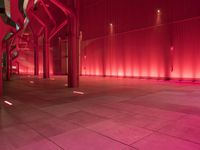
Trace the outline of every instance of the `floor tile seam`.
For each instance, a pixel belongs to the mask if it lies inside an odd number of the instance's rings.
[[[69,123],[69,122],[65,120],[60,117],[56,117],[58,116],[52,114],[39,109],[41,111],[45,113],[50,115],[51,116],[52,116],[57,119],[58,119],[67,123]],[[144,127],[146,126],[143,127],[135,125],[134,124],[135,127],[142,128],[146,130],[153,131],[153,132],[159,130],[163,128],[162,126],[160,129],[155,130]],[[26,123],[24,122],[19,119],[17,120],[20,120],[20,123]],[[112,120],[113,122],[112,118],[104,118],[107,119]],[[134,115],[141,114],[139,113],[135,113]],[[130,114],[132,113],[128,112],[126,112]],[[96,113],[95,115],[97,116]],[[81,111],[80,109],[79,111]],[[70,123],[72,123],[71,121]],[[166,126],[168,126],[167,124]],[[86,113],[87,113],[87,112],[86,111]],[[69,112],[69,114],[70,114],[70,113]],[[101,116],[100,115],[100,117],[101,117]],[[116,122],[116,121],[115,120],[115,122]],[[129,123],[129,125],[130,125],[130,124]],[[164,127],[165,127],[165,126],[164,125]]]
[[[41,133],[37,130],[33,128],[26,123],[23,123],[24,125],[38,134],[50,142],[54,145],[63,150],[66,150],[54,141],[49,138],[43,134]]]
[[[130,110],[120,109],[121,110],[125,113],[131,114],[134,113],[133,115],[144,115],[148,117],[148,116],[151,117],[155,117],[157,116],[143,114],[139,112],[137,112],[135,113]],[[189,114],[185,114],[185,112],[182,116],[188,115]],[[114,107],[110,107],[108,108],[112,108]],[[117,109],[116,107],[116,109],[114,108],[116,111]],[[170,111],[170,112],[174,113],[171,111]],[[164,109],[159,109],[162,110]],[[171,120],[172,121],[173,121],[173,119]],[[142,105],[141,104],[141,106],[142,106]],[[169,120],[169,121],[170,121],[170,120]]]
[[[162,127],[158,129],[151,129],[145,126],[148,126],[146,125],[142,126],[136,125],[129,123],[125,123],[129,126],[134,126],[134,127],[143,129],[153,132],[157,131],[163,128],[164,127],[168,126],[170,124],[166,124],[168,125]],[[121,121],[113,120],[113,118],[106,118],[109,119],[105,121],[112,121],[118,123],[123,124]],[[139,113],[136,113],[132,116],[138,115],[142,115]],[[129,114],[131,113],[126,112]],[[170,120],[169,119],[169,121],[170,121]]]
[[[176,122],[188,117],[187,113],[186,115],[180,116],[179,118],[171,120],[169,120],[169,122],[173,121],[177,121]],[[159,131],[161,130],[173,124],[174,123],[170,123],[166,125],[165,125],[160,128],[154,131],[160,132]]]
[[[148,128],[135,125],[131,125],[133,126],[137,128],[139,128],[147,130],[151,132],[153,132],[146,136],[149,136],[156,133],[162,134],[167,136],[182,140],[192,143],[200,145],[200,143],[189,140],[175,136],[161,132],[158,131],[165,127],[169,125],[164,126],[159,129],[150,129]],[[96,133],[99,133],[100,135],[104,135],[105,137],[105,135],[98,132],[89,128],[88,128],[84,126],[82,126],[78,124],[74,123],[75,124],[82,127],[92,131]],[[111,121],[114,121],[110,119],[108,119]],[[130,124],[128,124],[129,125],[130,127]],[[116,122],[115,120],[114,122]],[[135,148],[134,146],[133,148]]]
[[[68,122],[66,121],[60,117],[57,116],[48,112],[47,112],[44,110],[34,106],[31,105],[29,106],[37,111],[44,112],[42,113],[47,114],[54,117],[55,118],[60,120],[63,121]],[[81,111],[80,109],[76,108],[75,109],[79,110],[76,112]],[[20,122],[21,122],[21,119],[17,118]],[[19,101],[17,100],[13,99],[16,101]],[[23,120],[22,123],[24,123]],[[24,102],[23,104],[25,105]],[[69,114],[71,114],[70,112]],[[73,113],[73,112],[72,111],[72,113]],[[33,119],[33,121],[34,121],[34,120]]]
[[[67,121],[61,117],[55,115],[48,112],[42,111],[41,109],[42,112],[47,114],[54,118],[64,122],[67,123],[72,123],[68,121]],[[24,122],[21,123],[26,123],[39,120],[41,119],[37,119],[35,120]],[[76,112],[71,112],[74,113]],[[71,114],[70,112],[69,114]],[[77,110],[77,112],[78,112],[78,111]],[[67,115],[68,115],[68,114],[67,113]]]
[[[75,123],[75,122],[70,121],[72,120],[66,120],[62,117],[61,116],[57,116],[48,112],[46,112],[42,110],[41,111],[43,112],[47,114],[48,114],[56,119],[57,119],[66,123],[73,124],[80,126],[80,125]],[[68,115],[78,112],[83,112],[88,113],[92,115],[94,115],[101,118],[102,119],[106,119],[107,120],[108,119],[109,121],[109,118],[104,117],[96,115],[97,114],[94,114],[80,110],[78,110],[78,111],[66,114]],[[32,120],[35,121],[37,120]],[[23,121],[22,123],[24,123]],[[26,123],[28,123],[27,121]]]
[[[167,111],[173,113],[173,112],[178,113],[182,113],[183,116],[188,115],[189,115],[189,114],[177,111],[170,111],[168,110],[155,107],[147,107],[146,105],[138,104],[132,104],[130,105],[137,106],[142,106],[147,108],[160,110],[163,111]],[[127,110],[127,112],[132,112],[129,110]],[[151,115],[147,115],[145,116],[149,116]],[[123,109],[123,111],[124,111],[124,110]]]
[[[124,145],[135,149],[138,150],[140,150],[130,145],[115,139],[108,136],[97,131],[91,129],[84,126],[82,126],[79,124],[73,123],[81,127],[82,128],[86,129],[92,132],[104,137],[110,139],[111,141],[115,141],[116,142]]]
[[[21,121],[22,120],[17,117],[15,117],[17,121],[18,120],[20,123],[18,124],[23,125],[32,130],[41,136],[46,139],[50,142],[52,143],[63,150],[66,150],[63,148],[55,142],[49,138],[38,131],[32,127],[27,124],[27,122]],[[69,122],[62,120],[60,118],[56,118],[58,119],[67,123]]]
[[[134,98],[134,99],[147,96],[155,94],[160,92],[160,90],[153,92],[147,92],[146,94],[138,95],[135,97]]]
[[[20,125],[23,125],[35,132],[39,135],[45,139],[47,139],[47,140],[55,145],[63,150],[66,150],[60,146],[56,143],[41,133],[27,124],[28,123],[22,122],[21,121],[18,117],[14,117],[16,118],[16,120],[20,121]]]
[[[150,136],[155,134],[156,133],[162,135],[163,135],[177,139],[183,141],[191,143],[198,145],[200,145],[200,143],[196,142],[183,138],[181,138],[177,136],[169,135],[169,134],[157,131],[154,131],[154,133],[152,133],[149,135],[148,135],[137,141],[132,143],[131,145],[137,144],[138,143],[146,138],[148,138]]]
[[[163,132],[157,131],[154,132],[160,134],[161,134],[166,136],[178,139],[184,141],[191,143],[196,144],[200,146],[200,142],[196,142],[188,139],[177,136],[171,135]]]
[[[176,121],[174,120],[167,120],[169,121],[165,120],[170,123],[167,124],[157,129],[151,129],[147,127],[149,126],[146,125],[142,127],[134,125],[137,127],[139,127],[153,132],[160,132],[158,131],[170,125],[171,124],[173,124],[169,122],[173,121]],[[183,115],[185,116],[181,116],[178,120],[180,120],[186,116],[188,115]]]
[[[140,103],[142,104],[137,103],[139,104],[131,104],[133,105],[137,105],[141,106],[146,107],[157,109],[167,111],[179,113],[190,114],[188,113],[187,113],[179,111],[173,111],[169,109],[162,108],[158,107],[154,107],[151,105],[147,105]],[[164,103],[166,102],[162,103],[163,104],[169,104],[171,103]],[[181,106],[188,106],[186,105],[178,105]],[[177,105],[172,103],[170,104],[173,105]]]
[[[133,145],[140,142],[141,141],[149,137],[154,134],[156,133],[153,132],[149,134],[134,142],[129,145]]]

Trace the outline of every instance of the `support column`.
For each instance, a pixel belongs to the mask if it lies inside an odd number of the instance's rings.
[[[12,53],[10,51],[9,55],[10,61],[10,76],[12,76]]]
[[[82,50],[81,52],[82,47],[82,45],[81,47],[83,35],[81,31],[79,33],[79,75],[83,74],[82,73],[82,66],[81,68],[82,64],[82,60],[81,58],[82,56]]]
[[[39,52],[38,39],[37,37],[34,37],[34,75],[37,76],[39,75]]]
[[[9,81],[10,79],[10,57],[9,48],[9,44],[7,40],[6,42],[6,80]]]
[[[3,96],[3,87],[2,74],[2,65],[0,65],[0,97]],[[2,50],[0,46],[0,58],[2,58]],[[0,59],[0,64],[2,64],[2,59]]]
[[[43,78],[45,79],[50,77],[49,72],[49,52],[50,42],[48,38],[48,32],[46,27],[44,30],[43,46]]]
[[[68,60],[68,87],[73,88],[75,88],[79,86],[79,51],[78,47],[79,39],[78,33],[77,22],[75,17],[71,17],[70,20],[70,30],[69,41]]]

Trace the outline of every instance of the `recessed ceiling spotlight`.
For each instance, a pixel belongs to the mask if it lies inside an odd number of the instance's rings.
[[[160,14],[161,12],[161,10],[159,9],[157,9],[157,14]]]

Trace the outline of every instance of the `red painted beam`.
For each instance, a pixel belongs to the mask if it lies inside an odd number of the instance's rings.
[[[41,19],[36,15],[34,13],[32,9],[29,9],[28,13],[27,11],[28,14],[33,16],[40,25],[42,26],[41,29],[37,35],[38,36],[40,36],[42,33],[44,29],[45,27],[46,29],[46,24],[41,20],[43,19]]]
[[[52,34],[56,29],[56,22],[52,15],[48,9],[43,1],[41,0],[40,2],[48,16],[50,17],[48,18],[52,21],[50,22],[53,22],[54,27],[53,28],[51,31]]]
[[[64,21],[63,22],[63,23],[59,25],[51,35],[50,34],[49,40],[50,40],[63,28],[66,24],[67,26],[68,21],[66,20]]]

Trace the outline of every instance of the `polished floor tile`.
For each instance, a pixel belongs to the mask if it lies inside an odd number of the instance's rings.
[[[43,107],[41,110],[55,116],[60,117],[61,117],[68,114],[79,111],[79,110],[70,106],[67,105],[69,104],[59,104],[61,105],[56,105],[47,107]]]
[[[79,128],[79,126],[64,121],[56,118],[50,118],[46,119],[42,119],[30,122],[25,123],[30,127],[46,137],[49,137],[58,135],[63,133],[69,131]]]
[[[77,124],[81,126],[86,126],[100,122],[105,120],[108,119],[100,116],[97,116],[97,115],[82,111],[80,111],[78,112],[73,113],[63,116],[62,119],[69,122]]]
[[[0,131],[0,149],[5,150],[11,150],[15,148],[19,148],[25,145],[28,145],[34,142],[35,142],[45,139],[41,135],[36,132],[28,127],[22,124],[21,125],[17,125],[12,127],[5,128],[1,130]]]
[[[118,123],[111,121],[107,121],[92,125],[88,127],[88,128],[93,130],[104,135],[121,142],[127,144],[131,144],[147,136],[152,133],[151,131],[141,128],[129,125],[122,123]]]
[[[136,114],[126,113],[128,114],[123,114],[112,119],[117,122],[121,122],[131,125],[144,128],[152,130],[158,130],[163,127],[171,123],[172,122],[164,118],[163,119],[151,116],[149,116],[141,114]]]
[[[62,147],[67,150],[69,149],[70,150],[122,150],[128,146],[126,146],[124,145],[111,139],[86,129],[78,129],[55,137],[52,137],[51,139]]]
[[[188,116],[186,117],[181,119],[173,122],[169,125],[166,126],[159,130],[159,132],[164,133],[168,135],[169,135],[184,139],[200,144],[200,117],[192,116]]]
[[[0,100],[0,150],[95,150],[200,150],[200,101],[198,97],[200,96],[200,85],[188,83],[165,82],[161,81],[120,78],[80,77],[80,87],[75,89],[70,89],[65,86],[67,79],[65,76],[55,76],[53,80],[37,78],[30,76],[21,76],[20,78],[16,77],[9,82],[5,81],[4,88],[4,96]],[[82,94],[74,93],[74,91],[80,91],[85,92]],[[12,105],[8,105],[5,101],[12,103]],[[34,85],[29,82],[34,80]]]
[[[18,149],[15,150],[62,150],[64,149],[59,146],[55,144],[50,141],[46,140],[41,140],[41,141],[30,144],[22,147]]]
[[[131,146],[133,146],[140,150],[198,150],[200,149],[200,145],[196,144],[186,141],[172,137],[155,133],[157,134],[153,134],[136,143]]]

